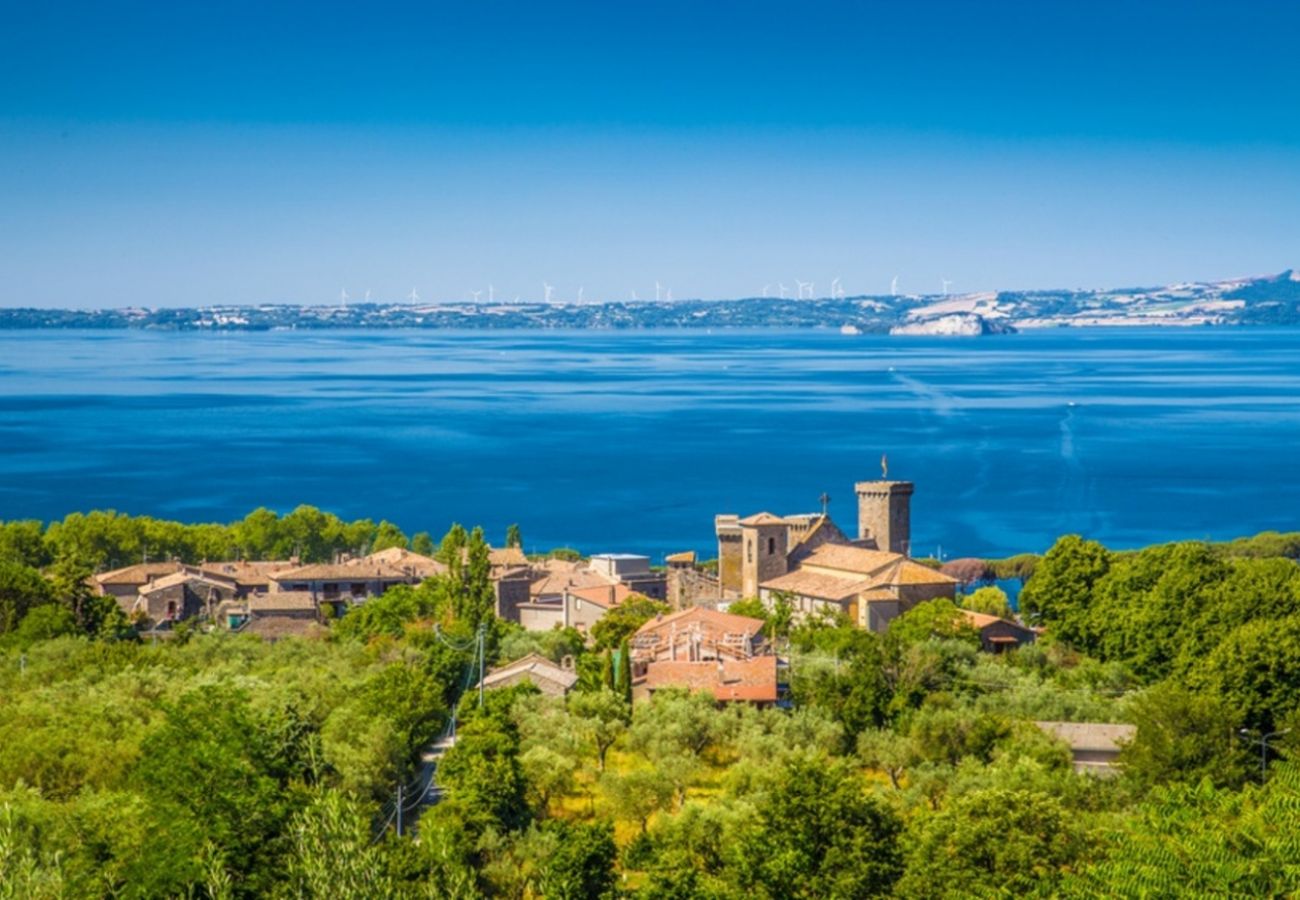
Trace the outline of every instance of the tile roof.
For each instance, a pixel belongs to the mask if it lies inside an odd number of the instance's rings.
[[[765,511],[739,520],[738,524],[742,526],[754,526],[769,525],[786,524],[785,519]]]
[[[897,567],[891,580],[891,584],[900,585],[930,584],[959,585],[958,580],[937,570],[908,559],[903,559]]]
[[[865,575],[872,575],[904,559],[903,555],[886,551],[874,550],[842,544],[828,543],[815,548],[803,562],[804,566],[814,566]]]
[[[760,584],[760,589],[783,592],[813,598],[841,602],[852,599],[878,583],[872,579],[865,579],[859,576],[844,576],[820,573],[798,569]]]
[[[187,583],[194,582],[222,587],[233,590],[235,586],[234,580],[223,578],[215,578],[187,570],[182,570],[172,574],[156,579],[139,589],[139,595],[146,596],[170,588]]]
[[[616,583],[596,572],[585,569],[571,569],[552,572],[543,571],[540,577],[531,584],[529,591],[532,597],[563,594],[567,590],[583,589],[597,587],[606,587]]]
[[[499,667],[493,668],[483,679],[483,687],[488,688],[522,674],[541,678],[559,684],[566,690],[572,688],[578,681],[577,674],[536,653],[531,653],[520,659]]]
[[[685,551],[678,553],[670,554],[665,557],[666,563],[675,564],[694,564],[696,561],[696,555],[695,551]]]
[[[249,596],[243,601],[251,612],[269,615],[278,610],[297,611],[313,611],[318,607],[313,594],[308,591],[281,591],[264,594],[254,594]]]
[[[493,566],[503,567],[510,566],[524,566],[528,564],[528,560],[522,549],[518,547],[504,547],[506,548],[491,549],[489,553],[490,561]]]
[[[204,574],[232,580],[242,586],[268,585],[274,573],[295,567],[297,563],[285,559],[275,561],[205,561],[197,566],[189,567]]]
[[[698,662],[658,661],[648,663],[646,673],[641,682],[651,692],[665,688],[685,688],[694,693],[707,691],[720,701],[776,702],[778,695],[777,659],[773,656],[760,656],[749,659],[727,659]]]
[[[695,606],[667,614],[659,615],[643,624],[635,634],[639,637],[665,635],[673,631],[680,632],[697,627],[702,633],[719,637],[728,634],[757,635],[766,624],[762,619],[726,613],[704,607]]]
[[[314,620],[298,617],[266,615],[251,618],[246,625],[239,630],[239,634],[250,634],[270,640],[276,640],[291,637],[305,638],[323,636],[329,632],[327,628]]]
[[[579,588],[566,588],[565,593],[570,596],[576,597],[607,609],[622,603],[635,593],[625,585],[621,584],[601,585]]]
[[[181,563],[175,561],[142,563],[96,574],[92,576],[97,583],[102,585],[113,584],[145,584],[153,578],[177,572],[182,567]]]
[[[1136,726],[1129,724],[1048,721],[1035,721],[1035,725],[1045,732],[1065,741],[1074,751],[1119,751],[1122,742],[1132,741],[1136,734]]]

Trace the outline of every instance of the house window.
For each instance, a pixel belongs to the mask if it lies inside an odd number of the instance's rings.
[[[753,562],[753,542],[746,542],[747,562]]]
[[[775,554],[776,544],[774,537],[768,537],[768,547],[767,552],[769,556]]]

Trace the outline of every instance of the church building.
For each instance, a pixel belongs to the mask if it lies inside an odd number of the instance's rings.
[[[883,480],[857,483],[858,525],[856,538],[849,538],[825,513],[779,516],[764,511],[744,518],[722,514],[715,518],[718,552],[719,586],[724,599],[757,597],[770,607],[783,597],[793,604],[796,620],[820,614],[843,614],[862,627],[883,632],[891,620],[922,601],[940,597],[955,598],[958,581],[910,559],[910,499],[914,489],[912,482]]]

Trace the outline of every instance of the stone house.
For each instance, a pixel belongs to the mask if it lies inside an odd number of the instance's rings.
[[[1063,741],[1069,746],[1075,771],[1100,776],[1112,776],[1118,773],[1118,757],[1124,745],[1136,738],[1136,726],[1128,724],[1047,721],[1036,721],[1035,725],[1046,733]]]
[[[991,615],[963,609],[960,614],[979,632],[982,651],[993,653],[999,653],[1034,641],[1038,635],[1034,630],[1017,622]]]
[[[537,687],[542,693],[553,696],[565,696],[576,684],[579,676],[573,671],[572,660],[566,658],[567,665],[557,664],[538,654],[533,653],[513,662],[494,668],[483,678],[482,683],[485,690],[504,688],[527,682]]]
[[[769,653],[768,643],[762,632],[765,623],[760,619],[721,612],[706,607],[693,607],[658,616],[644,623],[630,640],[634,670],[637,666],[659,661],[704,661],[722,659],[747,659]]]
[[[656,692],[666,689],[684,689],[694,693],[710,693],[718,703],[747,703],[762,707],[778,705],[783,699],[784,687],[781,682],[779,661],[773,654],[746,659],[722,658],[701,661],[667,660],[648,663],[641,674],[633,679],[633,703],[652,698]]]

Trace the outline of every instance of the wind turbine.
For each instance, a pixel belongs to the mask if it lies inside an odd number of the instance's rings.
[[[364,301],[368,304],[371,300],[371,290],[367,289],[364,296]]]
[[[578,290],[577,301],[578,304],[582,304],[584,301],[583,297],[584,295],[584,287],[580,286]]]
[[[844,291],[840,285],[841,279],[838,277],[831,281],[831,297],[834,299],[841,299],[844,295]]]
[[[797,292],[797,299],[804,299],[804,293],[811,283],[801,281],[796,278]]]
[[[493,285],[489,282],[488,289],[488,300],[489,304],[494,303],[494,289]]]
[[[340,295],[341,304],[346,307],[349,299],[349,296],[345,288],[341,290]]]
[[[782,283],[778,283],[779,293],[779,299],[786,299],[786,294],[787,290],[786,286]]]
[[[639,298],[635,289],[631,290],[631,298],[632,302],[639,302]]]
[[[662,298],[661,293],[661,283],[657,280],[655,282],[655,298],[656,302],[660,302]]]
[[[482,293],[481,289],[477,291],[470,291],[474,303],[477,304]]]
[[[414,303],[418,302],[420,298],[415,288],[413,288],[407,298],[410,302]]]
[[[899,277],[900,276],[896,275],[892,279],[890,289],[891,296],[897,296],[897,292]]]
[[[952,281],[949,279],[942,279],[943,292],[943,296],[948,297],[948,292],[949,286],[951,285]]]
[[[673,298],[672,293],[672,288],[666,289],[665,302],[672,302]]]
[[[765,284],[762,289],[762,297],[765,298],[769,297],[770,284]]]
[[[544,296],[544,302],[548,303],[552,302],[553,286],[544,281],[543,280]]]

